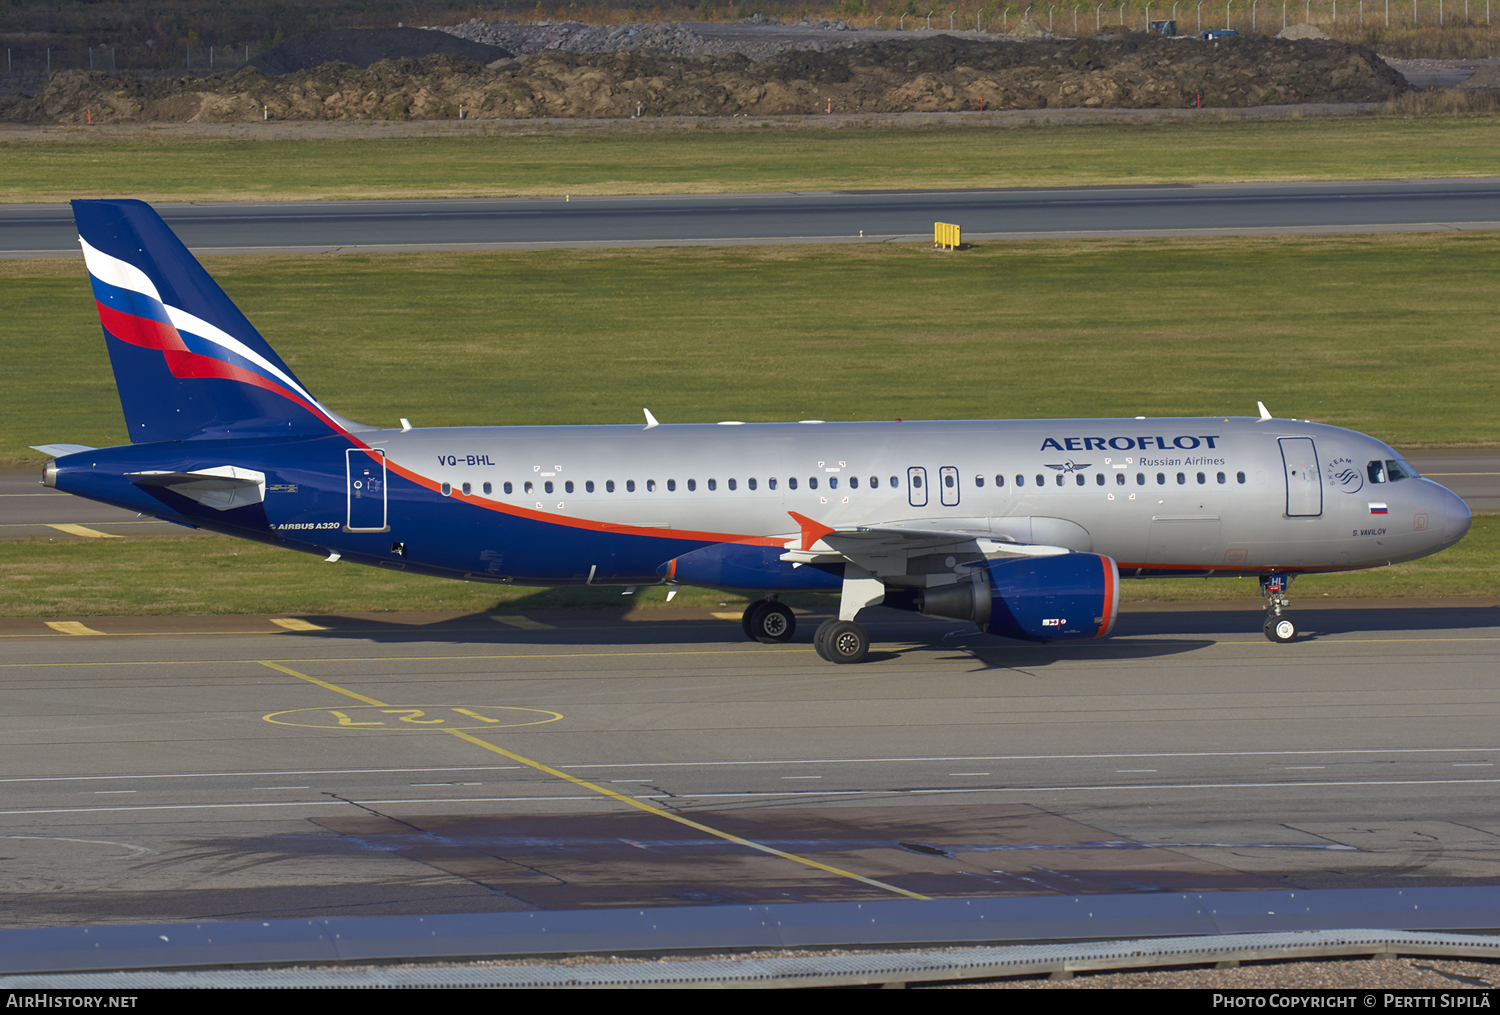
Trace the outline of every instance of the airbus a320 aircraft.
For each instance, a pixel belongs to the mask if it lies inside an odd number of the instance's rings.
[[[813,643],[822,658],[846,664],[865,659],[870,639],[857,614],[874,603],[970,622],[1001,636],[1038,641],[1104,637],[1115,626],[1121,577],[1256,576],[1267,599],[1266,637],[1290,643],[1298,631],[1287,611],[1286,584],[1297,574],[1373,567],[1420,557],[1456,544],[1470,526],[1470,513],[1457,495],[1419,476],[1388,444],[1346,429],[1270,417],[1113,419],[661,425],[647,411],[645,425],[394,429],[353,423],[326,408],[308,391],[149,206],[136,201],[75,201],[74,212],[132,444],[106,448],[46,444],[45,485],[158,518],[341,560],[463,580],[522,585],[700,586],[755,596],[742,621],[748,638],[789,641],[796,621],[777,595],[802,589],[840,593],[839,617],[818,627]]]

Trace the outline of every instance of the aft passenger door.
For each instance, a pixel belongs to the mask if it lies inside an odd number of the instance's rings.
[[[1314,443],[1311,438],[1301,437],[1279,438],[1284,465],[1287,491],[1286,500],[1286,513],[1288,517],[1319,517],[1322,511],[1322,482]]]
[[[380,532],[388,531],[387,514],[386,473],[384,452],[380,450],[346,449],[347,505],[346,531]]]

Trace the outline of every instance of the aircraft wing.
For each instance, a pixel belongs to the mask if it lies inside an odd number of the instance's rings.
[[[799,536],[787,541],[780,559],[797,564],[852,563],[874,576],[888,579],[930,573],[941,582],[956,580],[955,567],[971,566],[985,561],[1025,556],[1052,556],[1070,552],[1070,547],[1021,542],[1006,534],[995,532],[988,519],[920,519],[863,526],[827,527],[792,512],[803,529]]]

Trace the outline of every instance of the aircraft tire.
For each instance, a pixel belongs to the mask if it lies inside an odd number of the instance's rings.
[[[1273,642],[1280,644],[1290,643],[1295,640],[1299,632],[1297,625],[1288,615],[1269,618],[1263,629],[1266,637]]]
[[[754,641],[758,640],[756,636],[756,612],[770,604],[763,600],[756,600],[747,605],[742,616],[742,629],[747,640]]]
[[[796,629],[796,619],[790,608],[778,602],[766,602],[751,618],[750,629],[755,640],[768,644],[784,643],[792,639]]]
[[[826,620],[816,629],[813,640],[814,647],[819,657],[827,661],[833,661],[827,650],[826,636],[830,628],[839,621],[835,620]]]
[[[830,626],[825,635],[823,644],[829,660],[835,663],[848,664],[863,662],[868,654],[870,644],[868,634],[863,626],[851,621],[837,621]]]

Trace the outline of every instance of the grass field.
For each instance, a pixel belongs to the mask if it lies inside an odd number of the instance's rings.
[[[472,135],[398,138],[346,136],[359,126],[337,128],[344,136],[259,140],[250,124],[243,139],[187,138],[168,129],[141,132],[135,140],[104,140],[80,130],[63,140],[0,141],[0,202],[59,201],[82,197],[136,197],[151,200],[278,200],[856,189],[1014,187],[1333,179],[1381,179],[1492,175],[1500,161],[1500,136],[1494,116],[1408,116],[1398,115],[1267,121],[1206,121],[995,128],[955,127],[799,128],[658,130],[651,126],[598,133],[553,132],[544,124],[499,127],[476,120]]]
[[[0,542],[0,616],[63,616],[274,613],[325,615],[352,612],[451,611],[478,612],[566,608],[667,607],[663,587],[644,588],[627,601],[617,589],[528,589],[464,583],[344,564],[329,565],[318,557],[211,535],[185,537],[43,542]],[[1500,551],[1500,516],[1479,516],[1463,543],[1435,557],[1370,571],[1302,577],[1292,586],[1293,599],[1500,595],[1500,572],[1492,565]],[[1124,601],[1217,600],[1259,601],[1258,585],[1252,578],[1127,581],[1121,586]],[[743,608],[745,598],[685,587],[670,606]],[[784,597],[791,605],[835,605],[836,596],[803,594]]]
[[[646,405],[663,421],[1247,415],[1261,398],[1277,414],[1348,426],[1407,447],[1500,444],[1495,394],[1500,388],[1500,345],[1495,340],[1495,279],[1500,272],[1500,234],[1451,234],[1006,243],[947,253],[920,246],[819,246],[221,258],[207,266],[314,393],[335,410],[360,421],[394,426],[402,415],[420,426],[638,422]],[[113,380],[81,262],[0,261],[6,319],[0,330],[4,413],[0,415],[0,465],[41,464],[29,445],[58,442],[106,445],[125,439]]]

